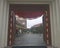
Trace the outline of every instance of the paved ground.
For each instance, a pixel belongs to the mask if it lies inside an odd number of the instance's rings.
[[[43,34],[35,34],[29,33],[27,34],[21,34],[17,37],[16,37],[15,41],[14,46],[44,46],[45,44],[43,38]]]

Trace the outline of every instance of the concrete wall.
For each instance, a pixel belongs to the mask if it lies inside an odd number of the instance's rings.
[[[9,14],[8,16],[9,8],[9,4],[12,3],[16,4],[14,3],[18,4],[16,3],[22,4],[24,3],[27,4],[25,3],[29,4],[27,3],[32,4],[36,4],[34,3],[39,4],[46,4],[46,3],[50,5],[50,14],[51,28],[51,35],[52,41],[52,45],[58,48],[60,48],[60,0],[17,0],[19,1],[15,0],[7,0],[9,1],[5,0],[0,0],[0,48],[4,48],[2,47],[7,46],[7,42],[8,28],[8,20]],[[26,3],[26,1],[27,1],[27,2]]]

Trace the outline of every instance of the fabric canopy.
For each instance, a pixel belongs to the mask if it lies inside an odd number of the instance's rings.
[[[44,14],[44,12],[40,11],[15,11],[15,14],[19,16],[19,17],[28,18],[35,18],[40,16]]]

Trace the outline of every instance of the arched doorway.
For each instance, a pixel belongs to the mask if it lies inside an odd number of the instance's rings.
[[[14,42],[16,29],[16,20],[15,16],[17,13],[20,17],[27,18],[32,18],[30,17],[35,18],[38,16],[45,15],[43,17],[43,21],[44,31],[43,36],[44,34],[44,39],[47,45],[51,45],[51,35],[50,22],[50,13],[49,9],[50,11],[49,6],[48,4],[27,4],[29,5],[25,4],[11,4],[10,6],[9,19],[9,24],[8,37],[8,46],[12,46]],[[29,15],[29,13],[30,13],[30,14]]]

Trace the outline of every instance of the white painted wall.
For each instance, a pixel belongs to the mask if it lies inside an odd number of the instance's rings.
[[[60,4],[59,0],[58,1],[56,0],[55,5],[56,10],[55,13],[56,18],[55,16],[56,19],[55,24],[56,22],[56,26],[55,29],[56,27],[55,38],[55,42],[56,46],[60,48],[60,10],[59,5],[60,7],[59,2]]]
[[[34,3],[39,4],[43,4],[41,3],[45,4],[48,3],[46,4],[50,4],[50,16],[51,26],[51,30],[52,44],[54,46],[60,48],[60,0],[7,0],[9,1],[5,0],[0,0],[0,48],[4,48],[2,47],[7,46],[7,41],[8,27],[8,16],[9,18],[8,13],[9,12],[8,7],[9,3],[11,3],[16,4],[14,3],[18,4],[16,3],[24,4],[22,3],[27,4],[25,3],[29,4],[27,3],[32,4],[36,4]],[[7,4],[7,2],[8,2],[8,3]]]
[[[7,15],[8,17],[7,13],[8,7],[7,9],[8,5],[7,7],[8,3],[7,5],[7,0],[0,0],[0,48],[4,48],[2,47],[7,46],[7,38],[8,26],[8,18]]]

